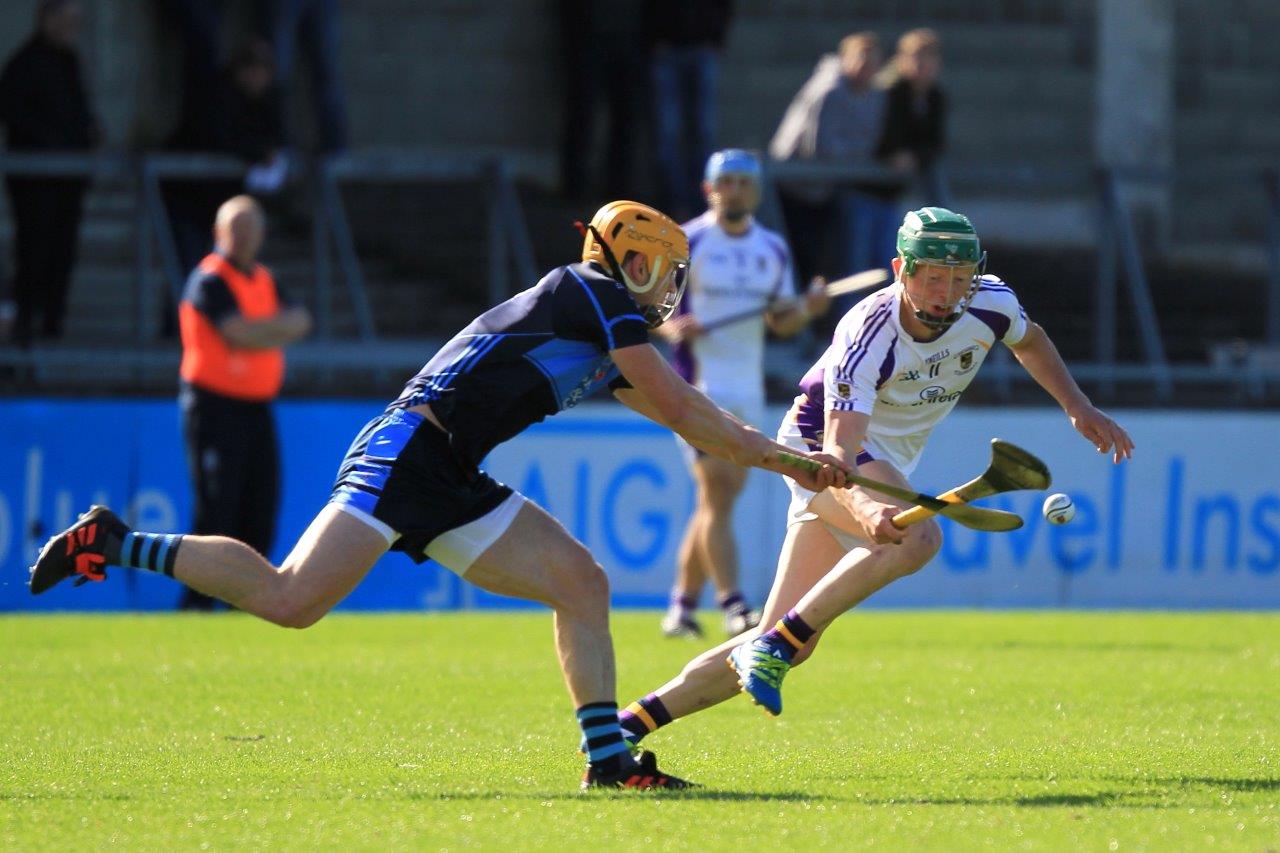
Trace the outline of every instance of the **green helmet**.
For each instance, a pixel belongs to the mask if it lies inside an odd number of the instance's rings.
[[[952,313],[940,319],[920,310],[915,312],[917,318],[930,328],[944,330],[957,321],[964,313],[977,290],[980,278],[985,270],[986,254],[982,251],[977,233],[967,217],[941,207],[926,207],[907,213],[897,233],[896,247],[905,274],[914,274],[919,263],[948,266],[976,265],[971,288],[956,305]]]
[[[940,207],[926,207],[907,213],[897,233],[896,249],[903,260],[905,272],[912,275],[918,262],[932,263],[944,265],[981,264],[985,257],[981,249],[979,239],[969,219],[965,216]]]

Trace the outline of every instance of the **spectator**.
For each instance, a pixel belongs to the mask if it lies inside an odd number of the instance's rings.
[[[319,149],[328,154],[339,153],[348,147],[348,128],[345,102],[339,80],[339,32],[337,0],[271,0],[264,4],[266,35],[274,51],[277,76],[286,91],[292,86],[296,48],[300,47],[306,53],[311,85],[311,94],[316,106]],[[285,97],[285,115],[291,118],[293,113],[290,107],[291,98]],[[290,144],[296,144],[296,134],[289,133]]]
[[[716,124],[716,89],[720,58],[732,14],[732,0],[644,0],[643,29],[650,40],[650,71],[655,112],[656,156],[664,208],[680,221],[692,215],[702,202],[699,192],[702,168],[713,149]]]
[[[565,109],[560,152],[561,195],[577,202],[601,195],[623,199],[636,196],[636,126],[637,105],[644,103],[646,92],[644,58],[642,48],[642,9],[638,0],[615,0],[607,5],[589,0],[557,0],[561,38],[561,55],[565,61]],[[604,154],[597,157],[597,120],[601,111],[608,113]]]
[[[100,143],[101,130],[92,112],[82,76],[77,44],[82,27],[83,12],[77,0],[42,0],[37,7],[36,30],[7,62],[0,77],[0,118],[6,126],[9,151],[86,151]],[[15,175],[5,178],[15,225],[16,266],[13,286],[16,305],[13,338],[23,347],[30,343],[38,307],[41,337],[54,338],[61,336],[87,181],[82,178],[23,177]]]
[[[887,81],[887,97],[885,127],[879,149],[880,158],[891,168],[909,174],[926,172],[934,166],[944,147],[946,99],[937,82],[941,67],[941,40],[931,29],[916,29],[908,32],[899,39],[896,55],[891,63],[890,76]]]
[[[195,492],[193,532],[203,535],[226,535],[238,538],[266,556],[273,543],[279,495],[279,458],[271,401],[276,397],[284,377],[283,347],[307,335],[312,322],[308,311],[283,299],[269,270],[256,261],[265,236],[263,211],[251,197],[241,195],[226,201],[218,210],[214,230],[216,249],[193,270],[179,310],[183,350],[180,399],[188,464]],[[188,589],[179,604],[184,609],[212,609],[213,599]]]
[[[176,135],[186,141],[191,150],[212,150],[217,147],[214,141],[218,136],[218,115],[208,107],[219,100],[220,38],[226,0],[165,0],[164,7],[172,16],[180,31],[183,47],[183,84],[180,111],[180,127]]]
[[[185,269],[193,268],[210,249],[208,225],[222,201],[246,188],[262,196],[280,189],[286,170],[282,106],[271,47],[262,40],[250,40],[236,50],[211,94],[212,101],[196,107],[206,116],[184,118],[169,144],[172,150],[230,153],[252,167],[245,182],[230,180],[167,180],[163,185],[181,265]]]
[[[792,101],[772,142],[771,151],[778,159],[804,158],[872,167],[883,166],[880,158],[886,118],[887,93],[875,81],[883,63],[878,38],[872,31],[851,34],[841,41],[838,55],[822,57],[813,75]],[[791,233],[813,235],[813,246],[796,239],[797,265],[804,274],[847,274],[890,263],[895,254],[895,237],[898,220],[897,198],[901,191],[900,183],[887,177],[857,181],[838,187],[804,187],[788,189],[782,196]],[[851,296],[837,301],[832,317],[839,317],[848,309]],[[832,240],[839,244],[832,252]]]

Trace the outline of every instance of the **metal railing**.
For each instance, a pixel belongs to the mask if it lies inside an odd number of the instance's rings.
[[[344,181],[425,183],[473,179],[482,185],[487,214],[489,251],[486,290],[490,303],[500,302],[517,288],[527,286],[537,279],[528,231],[508,164],[498,156],[437,156],[420,153],[398,154],[358,154],[298,163],[302,191],[307,194],[312,221],[311,244],[317,338],[333,340],[333,253],[336,257],[359,339],[372,342],[378,337],[359,252],[340,189]],[[0,175],[118,181],[126,184],[135,196],[133,313],[135,340],[141,342],[156,339],[149,318],[156,316],[157,292],[153,279],[157,265],[164,286],[177,305],[188,270],[182,269],[164,190],[165,180],[208,181],[243,180],[248,168],[241,161],[227,156],[207,154],[146,154],[58,152],[24,153],[0,152]],[[1,351],[0,363],[16,364],[27,360]]]
[[[312,269],[316,291],[317,345],[291,348],[293,364],[395,370],[422,357],[421,344],[333,348],[333,279],[336,262],[361,342],[377,341],[363,268],[341,189],[348,183],[420,183],[474,181],[481,186],[487,216],[487,296],[491,305],[538,278],[528,231],[508,162],[496,156],[438,155],[420,153],[358,154],[307,164],[303,180],[310,194]],[[951,183],[979,184],[993,190],[1060,189],[1096,202],[1098,272],[1093,310],[1093,360],[1071,366],[1083,381],[1096,382],[1104,398],[1113,398],[1118,383],[1152,383],[1158,400],[1171,401],[1175,385],[1229,384],[1250,400],[1279,386],[1280,369],[1270,364],[1235,370],[1221,365],[1169,364],[1130,201],[1131,189],[1173,180],[1171,173],[1102,170],[1092,175],[1018,168],[989,168],[930,174],[916,193],[940,204],[951,205]],[[124,182],[136,192],[133,314],[137,345],[112,356],[141,370],[173,360],[173,353],[145,346],[154,336],[148,320],[155,317],[155,269],[177,300],[187,271],[181,269],[161,186],[165,179],[219,180],[244,177],[244,165],[227,157],[145,154],[0,153],[0,174],[108,179]],[[880,168],[791,161],[767,163],[760,218],[786,232],[777,188],[780,182],[838,187],[861,183],[900,183],[902,177]],[[1280,170],[1242,169],[1230,176],[1210,175],[1213,181],[1249,182],[1265,191],[1267,200],[1266,247],[1268,270],[1266,341],[1280,345]],[[30,353],[0,346],[0,364],[27,367],[93,363],[102,351],[40,347]],[[1137,363],[1117,362],[1118,304],[1122,285],[1134,306],[1143,359]],[[999,348],[984,376],[1006,399],[1014,384],[1027,380],[1025,373]],[[322,352],[343,352],[337,361]]]

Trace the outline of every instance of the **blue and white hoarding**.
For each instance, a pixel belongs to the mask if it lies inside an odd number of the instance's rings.
[[[1280,431],[1280,418],[1270,414],[1158,411],[1116,413],[1138,443],[1133,461],[1115,467],[1077,435],[1060,411],[960,407],[935,433],[914,479],[918,489],[939,492],[973,477],[988,464],[990,438],[1003,437],[1040,455],[1055,473],[1053,490],[1068,492],[1077,504],[1077,518],[1066,526],[1050,526],[1038,513],[1044,493],[1011,493],[986,502],[1022,514],[1027,526],[1007,534],[979,534],[946,522],[944,549],[930,567],[883,590],[868,603],[873,606],[998,607],[1267,608],[1280,607],[1280,462],[1270,449]],[[177,599],[176,586],[167,579],[116,569],[107,582],[73,590],[68,583],[36,599],[25,588],[26,568],[44,540],[94,501],[122,509],[142,529],[179,532],[189,524],[191,503],[176,406],[172,401],[55,401],[31,399],[0,401],[0,611],[67,609],[169,609]],[[612,403],[584,405],[541,424],[493,453],[486,466],[493,474],[543,505],[607,567],[617,606],[662,606],[671,582],[678,544],[693,503],[692,484],[671,434]],[[279,561],[324,501],[345,448],[363,423],[383,408],[380,402],[285,401],[278,406],[284,473],[279,532],[272,558]],[[400,554],[386,556],[342,606],[357,609],[441,609],[512,606],[514,602],[478,591],[433,564],[415,565]],[[778,476],[754,471],[735,516],[745,587],[760,602],[768,588],[782,536],[787,493]]]

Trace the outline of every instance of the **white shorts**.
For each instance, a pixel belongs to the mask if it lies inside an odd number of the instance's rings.
[[[818,515],[809,510],[809,506],[817,493],[805,488],[789,477],[783,477],[791,495],[785,523],[788,528],[799,523],[820,520]],[[776,439],[779,443],[804,452],[811,450],[801,433],[799,428],[789,415],[784,417],[777,434]],[[847,551],[866,545],[866,541],[822,521],[824,526]],[[857,458],[858,464],[886,457],[873,442],[864,441],[864,445]]]
[[[482,517],[438,535],[429,542],[423,551],[426,556],[463,577],[475,561],[510,527],[526,500],[524,496],[514,490],[503,502]],[[390,545],[396,542],[400,535],[383,522],[353,504],[336,502],[331,504],[364,522],[382,534]]]

